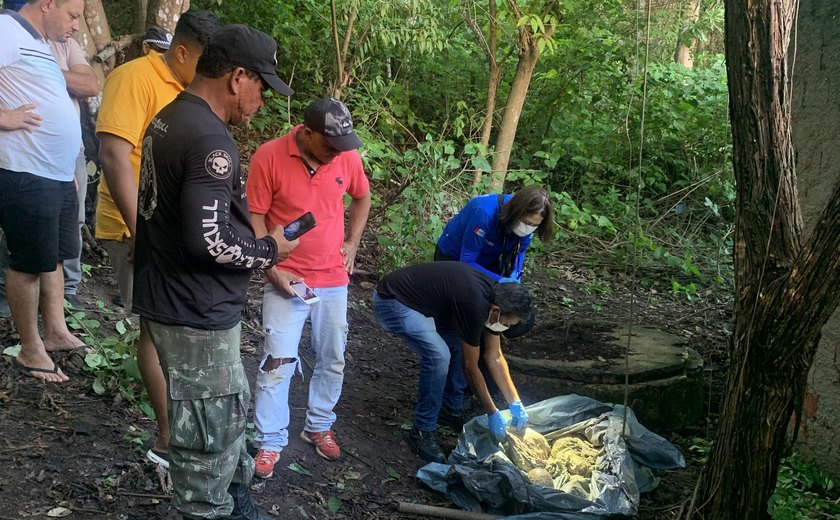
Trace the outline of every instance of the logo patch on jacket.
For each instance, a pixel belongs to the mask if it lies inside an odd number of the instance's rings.
[[[474,233],[478,236],[483,238],[484,237],[486,233],[485,230],[480,227],[475,227],[474,229]]]
[[[206,171],[215,178],[222,180],[226,179],[231,176],[233,163],[230,155],[224,150],[215,150],[207,155],[205,162]]]

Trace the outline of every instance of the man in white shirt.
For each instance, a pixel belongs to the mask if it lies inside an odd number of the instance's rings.
[[[0,47],[0,131],[3,137],[0,149],[0,226],[4,231],[10,255],[6,284],[11,313],[21,341],[21,350],[16,359],[20,368],[33,377],[50,382],[62,382],[68,379],[53,362],[47,351],[75,349],[85,345],[70,333],[64,321],[62,262],[77,257],[80,245],[72,230],[77,228],[78,205],[74,180],[75,162],[81,146],[81,131],[77,113],[67,93],[67,81],[52,55],[48,41],[64,42],[79,30],[79,22],[84,10],[84,0],[64,0],[60,5],[54,0],[31,0],[18,13],[8,12],[0,16],[0,32],[5,35]],[[44,335],[42,340],[38,328],[39,303],[43,317]]]

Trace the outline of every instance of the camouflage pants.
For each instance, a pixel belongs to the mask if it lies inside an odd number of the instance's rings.
[[[249,386],[240,358],[240,324],[229,330],[217,331],[202,330],[181,326],[168,326],[142,318],[141,324],[148,332],[156,348],[168,386],[168,413],[171,430],[169,447],[170,471],[174,488],[172,502],[178,511],[191,517],[214,519],[230,515],[233,507],[233,499],[226,491],[231,483],[249,484],[254,471],[254,461],[246,451],[245,433],[247,412],[250,398]]]

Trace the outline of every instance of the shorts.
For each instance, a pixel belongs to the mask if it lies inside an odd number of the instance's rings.
[[[58,263],[65,260],[77,258],[80,252],[77,193],[73,181],[63,182],[44,178],[28,173],[11,171],[0,168],[0,226],[4,231],[10,256],[9,268],[16,271],[33,274],[55,271]]]

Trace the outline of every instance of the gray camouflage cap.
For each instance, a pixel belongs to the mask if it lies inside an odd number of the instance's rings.
[[[331,97],[327,97],[318,100],[310,104],[306,109],[304,115],[304,126],[324,136],[329,145],[342,152],[356,149],[362,146],[362,142],[354,132],[351,115],[347,107],[341,102]]]

